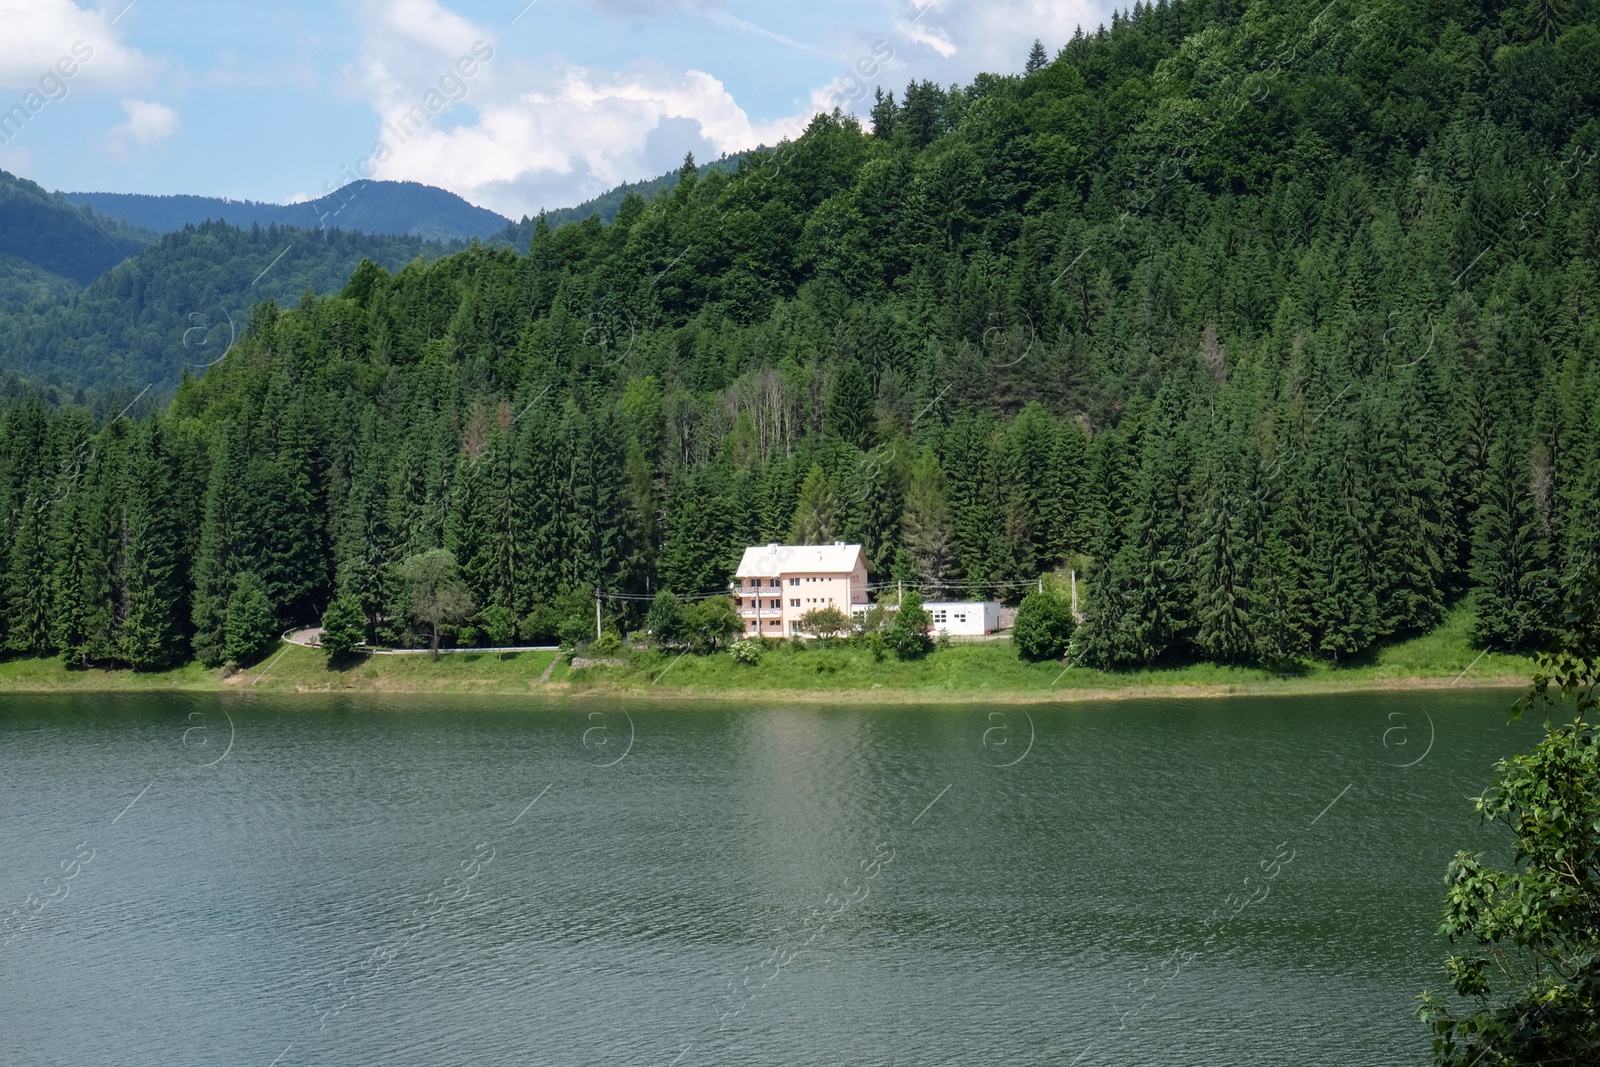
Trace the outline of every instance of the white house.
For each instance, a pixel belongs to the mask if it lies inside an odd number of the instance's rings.
[[[980,601],[976,602],[925,602],[924,607],[932,616],[934,632],[944,631],[953,636],[968,636],[989,634],[999,629],[1001,605],[996,601]]]
[[[736,573],[734,587],[735,605],[745,622],[745,635],[776,637],[798,635],[798,620],[809,611],[833,606],[847,617],[867,607],[867,570],[862,546],[836,542],[831,545],[786,546],[774,544],[746,548]]]

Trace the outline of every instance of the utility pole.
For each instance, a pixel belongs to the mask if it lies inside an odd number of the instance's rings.
[[[600,640],[602,636],[601,595],[600,587],[596,586],[595,591],[596,629],[596,641]]]
[[[1076,584],[1075,568],[1069,572],[1071,577],[1071,613],[1075,622],[1081,621],[1081,617],[1079,613]]]
[[[1038,591],[1041,595],[1043,591],[1042,584],[1042,573],[1038,579]]]

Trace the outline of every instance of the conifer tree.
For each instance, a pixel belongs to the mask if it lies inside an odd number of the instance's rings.
[[[241,665],[248,665],[256,659],[275,634],[276,622],[266,584],[252,571],[242,571],[237,577],[226,605],[224,625],[224,652],[228,661]]]
[[[1313,608],[1313,633],[1316,650],[1336,662],[1366,653],[1378,636],[1378,606],[1372,583],[1370,539],[1373,509],[1369,489],[1359,476],[1354,426],[1331,415],[1321,420],[1314,429],[1309,468],[1309,586]]]
[[[1476,586],[1477,622],[1474,637],[1484,647],[1511,651],[1529,649],[1541,643],[1547,634],[1554,590],[1548,567],[1549,545],[1541,530],[1529,487],[1525,453],[1515,438],[1505,433],[1490,446],[1489,467],[1481,495],[1482,502],[1474,516],[1471,573]]]
[[[123,486],[120,623],[117,656],[137,670],[156,670],[175,665],[182,657],[182,629],[184,594],[173,456],[166,445],[166,433],[160,420],[152,420],[142,426],[131,442]]]
[[[50,585],[53,602],[51,614],[52,644],[66,660],[79,666],[109,659],[114,655],[112,566],[106,551],[114,544],[107,508],[105,487],[107,459],[94,452],[85,474],[71,487],[67,498],[58,506],[54,571]]]
[[[228,658],[226,627],[229,601],[235,590],[237,577],[245,568],[253,527],[250,465],[242,423],[230,423],[215,446],[207,487],[199,543],[193,569],[194,593],[191,614],[194,635],[192,641],[196,656],[205,666],[218,667]]]
[[[834,541],[839,517],[839,505],[830,481],[820,464],[814,464],[807,473],[800,490],[789,535],[791,544],[829,544]]]
[[[1184,566],[1187,549],[1187,509],[1184,494],[1184,448],[1179,438],[1181,405],[1179,388],[1167,385],[1158,398],[1153,424],[1144,434],[1139,475],[1133,493],[1132,510],[1124,540],[1101,574],[1086,636],[1092,658],[1106,665],[1149,665],[1174,650],[1188,637],[1193,601]]]
[[[1026,74],[1033,74],[1043,69],[1048,63],[1048,58],[1041,40],[1036,38],[1032,45],[1024,68]]]
[[[1006,432],[1006,478],[1009,488],[1009,508],[1017,528],[1022,535],[1019,539],[1018,577],[1025,578],[1051,568],[1060,560],[1055,550],[1066,540],[1062,534],[1064,493],[1057,461],[1061,447],[1054,422],[1040,404],[1030,403],[1021,410]]]
[[[1246,491],[1244,466],[1248,461],[1230,429],[1217,432],[1207,457],[1202,501],[1191,556],[1195,587],[1194,616],[1196,649],[1208,660],[1232,664],[1251,657],[1255,650],[1250,592],[1253,576],[1255,547],[1259,542],[1259,525],[1255,502]]]
[[[336,598],[330,603],[322,621],[320,644],[331,659],[348,656],[354,653],[361,644],[365,642],[367,621],[359,602],[354,597],[342,596]]]
[[[949,507],[946,495],[945,478],[937,458],[931,450],[924,450],[911,467],[901,525],[904,546],[912,574],[923,583],[936,584],[945,580],[949,575],[952,561]]]

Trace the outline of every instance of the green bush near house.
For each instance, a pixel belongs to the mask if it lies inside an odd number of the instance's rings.
[[[1032,592],[1024,598],[1012,629],[1013,643],[1019,657],[1028,660],[1037,661],[1062,658],[1068,649],[1075,628],[1069,605],[1051,592]]]

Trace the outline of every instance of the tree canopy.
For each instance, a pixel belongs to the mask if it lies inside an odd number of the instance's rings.
[[[1081,643],[1086,664],[1351,662],[1432,625],[1470,596],[1483,645],[1533,649],[1560,625],[1543,607],[1592,534],[1600,488],[1600,333],[1593,295],[1600,290],[1600,35],[1593,1],[1550,6],[1346,0],[1335,18],[1320,2],[1147,4],[1073,39],[1035,70],[946,87],[920,81],[875,98],[869,128],[842,114],[818,114],[798,139],[621,202],[611,222],[533,223],[525,252],[481,246],[393,270],[362,262],[337,294],[256,306],[227,358],[184,382],[161,410],[55,402],[11,387],[0,426],[0,611],[8,650],[130,665],[225,656],[227,606],[240,573],[258,575],[277,625],[315,621],[335,596],[358,601],[373,641],[404,641],[411,619],[390,561],[448,549],[477,615],[440,627],[449,640],[516,626],[523,640],[593,631],[593,590],[724,592],[744,546],[797,539],[861,542],[873,576],[1004,598],[1051,569],[1086,558]],[[638,627],[646,601],[606,601],[614,625]],[[142,283],[114,272],[96,285],[135,295]]]

